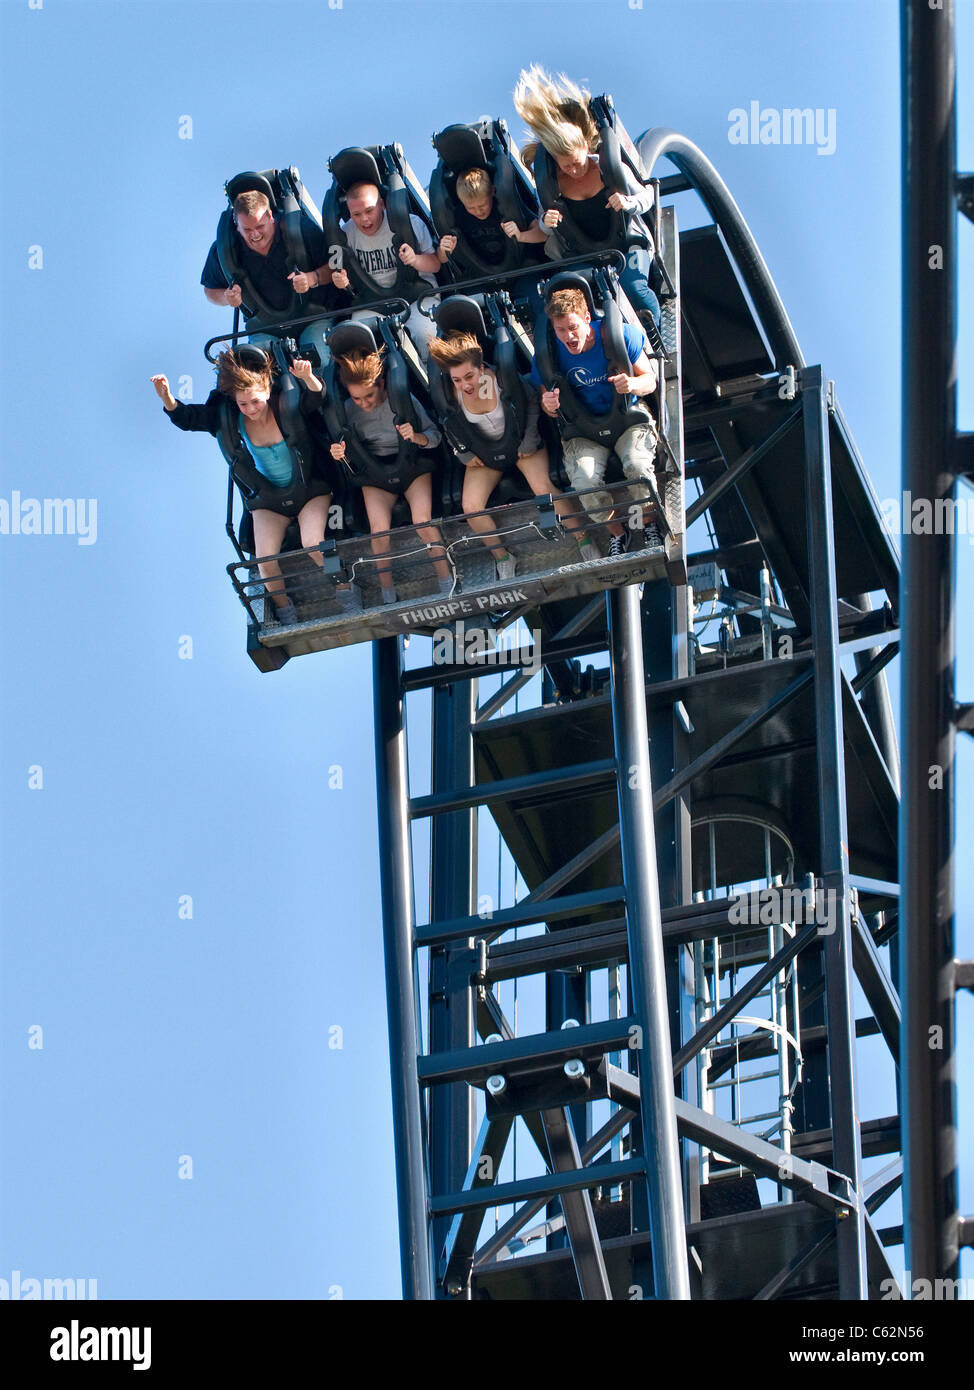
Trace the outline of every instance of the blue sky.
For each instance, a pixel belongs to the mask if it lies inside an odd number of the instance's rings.
[[[320,204],[328,156],[346,145],[399,141],[424,183],[432,168],[431,132],[449,123],[502,114],[523,139],[509,96],[520,66],[535,60],[610,93],[631,136],[658,124],[685,132],[714,160],[754,230],[807,356],[831,376],[880,499],[899,493],[899,88],[897,7],[884,0],[679,0],[566,4],[266,1],[262,4],[2,0],[2,360],[6,391],[0,495],[97,499],[97,541],[83,546],[70,536],[0,536],[6,619],[0,788],[3,854],[1,1275],[97,1278],[100,1297],[237,1298],[398,1298],[399,1270],[378,892],[371,721],[371,651],[365,646],[293,661],[279,674],[260,676],[245,654],[245,618],[226,577],[225,472],[213,441],[172,431],[147,380],[153,372],[192,377],[196,400],[211,386],[202,342],[230,328],[229,314],[205,303],[198,279],[232,173],[295,163]],[[836,151],[730,144],[728,112],[751,102],[836,110]],[[974,5],[959,7],[961,168],[973,166],[971,93]],[[970,838],[974,765],[968,739],[960,749],[959,843]],[[960,356],[961,424],[971,429],[974,353],[969,312]],[[965,1099],[963,1193],[974,1210],[974,1110]],[[963,224],[961,304],[972,302],[974,236]],[[959,695],[972,698],[972,641],[961,632]],[[957,901],[972,900],[974,869],[959,855]],[[960,581],[970,593],[974,559],[966,541],[959,548]],[[959,949],[974,950],[969,908],[959,908]],[[43,1027],[43,1050],[26,1045],[33,1026]],[[182,1155],[193,1158],[193,1180],[178,1177]]]

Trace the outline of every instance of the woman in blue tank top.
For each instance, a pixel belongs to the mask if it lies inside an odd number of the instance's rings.
[[[328,521],[332,487],[327,459],[308,438],[306,452],[310,456],[299,465],[282,431],[278,416],[279,384],[274,380],[272,361],[264,354],[247,348],[237,353],[230,349],[219,356],[217,386],[202,406],[176,401],[163,374],[150,378],[172,423],[183,430],[208,432],[216,437],[221,427],[221,397],[229,398],[236,407],[238,432],[245,455],[233,463],[234,476],[253,521],[255,550],[259,570],[280,622],[291,623],[300,620],[292,602],[288,599],[279,564],[273,557],[279,555],[290,520],[297,517],[302,547],[315,547],[323,541]],[[296,359],[289,370],[303,388],[301,402],[302,415],[320,410],[324,391],[308,360]],[[320,551],[311,550],[311,557],[319,566],[324,563]]]

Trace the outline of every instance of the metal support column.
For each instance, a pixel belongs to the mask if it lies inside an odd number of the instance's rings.
[[[834,929],[824,940],[833,1166],[848,1178],[857,1208],[838,1224],[837,1245],[840,1300],[867,1299],[865,1212],[859,1198],[861,1187],[861,1158],[855,1083],[855,1037],[852,1001],[853,962],[851,933],[844,755],[830,459],[825,385],[820,367],[802,369],[801,380],[806,472],[806,513],[813,648],[816,736],[819,776],[819,823],[821,870],[825,891],[835,894]]]
[[[630,953],[630,986],[634,1010],[643,1032],[639,1057],[640,1107],[653,1253],[654,1290],[657,1299],[688,1300],[690,1296],[682,1186],[675,1109],[656,856],[639,598],[636,586],[630,585],[607,594],[612,712],[616,754],[620,833]]]
[[[904,1016],[902,1063],[906,1265],[915,1279],[956,1278],[958,1253],[953,994],[954,915],[952,854],[954,839],[954,539],[951,533],[914,535],[904,524],[901,618],[903,634],[902,706],[903,778],[899,840],[901,895],[901,981]],[[956,430],[956,246],[954,180],[956,162],[953,0],[933,9],[925,0],[903,0],[901,15],[903,135],[903,488],[941,512],[944,502],[952,509],[957,487],[951,457]]]
[[[397,1183],[403,1294],[406,1299],[432,1299],[425,1156],[425,1127],[418,1076],[419,1032],[413,961],[413,890],[411,865],[401,652],[399,638],[385,638],[374,643],[373,666],[379,857]]]
[[[430,919],[435,922],[472,915],[475,909],[476,871],[476,809],[468,808],[433,818],[431,828]],[[470,678],[432,690],[432,792],[467,790],[475,783],[471,727],[476,713],[478,681]],[[473,1091],[463,1082],[432,1089],[428,1101],[430,1137],[430,1176],[432,1192],[448,1192],[462,1188],[474,1142]],[[468,982],[458,990],[451,967],[452,956],[472,945],[472,939],[431,947],[429,965],[429,1033],[431,1054],[475,1045],[473,992]],[[439,1255],[452,1224],[447,1216],[433,1221],[433,1252]],[[445,1297],[445,1291],[438,1285],[437,1294]]]

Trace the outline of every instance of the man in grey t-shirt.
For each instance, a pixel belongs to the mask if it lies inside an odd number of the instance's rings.
[[[378,284],[386,288],[393,286],[397,275],[396,254],[393,248],[393,233],[388,221],[384,200],[375,184],[357,183],[345,193],[351,221],[341,224],[350,249],[355,252],[362,270]],[[428,229],[420,217],[411,213],[410,220],[418,251],[405,244],[399,248],[398,259],[436,287],[435,273],[441,264]],[[415,302],[411,305],[407,327],[424,361],[428,358],[428,345],[436,331],[434,321],[421,314]],[[340,289],[350,289],[350,280],[346,270],[336,270],[332,277],[333,284]]]

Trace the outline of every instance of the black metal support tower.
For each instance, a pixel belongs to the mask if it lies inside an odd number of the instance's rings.
[[[679,236],[672,206],[661,217],[669,445],[679,468],[659,480],[672,535],[668,551],[647,561],[644,584],[520,609],[535,636],[499,676],[486,665],[424,665],[419,638],[407,670],[394,640],[376,653],[377,765],[404,1288],[409,1298],[875,1298],[891,1287],[886,1248],[902,1241],[902,1229],[873,1223],[902,1180],[899,1165],[869,1174],[874,1158],[900,1153],[900,1115],[868,1113],[857,1083],[857,1039],[881,1038],[892,1097],[901,1046],[900,1000],[884,954],[899,932],[897,760],[884,669],[899,650],[899,564],[830,381],[804,359],[768,271],[735,202],[704,155],[681,135],[652,130],[638,144],[646,177],[664,155],[681,171],[660,183],[664,195],[696,189],[715,221]],[[431,791],[410,797],[405,775],[403,703],[431,691]],[[494,832],[527,890],[481,906],[476,844]],[[431,820],[430,916],[414,926],[409,824]],[[541,652],[541,698],[511,711]],[[429,984],[426,1047],[420,1038],[419,981]],[[685,556],[685,531],[697,522],[701,548]],[[868,1008],[856,1017],[857,982]]]
[[[910,517],[904,515],[902,728],[903,732],[903,794],[900,844],[903,899],[902,984],[904,1007],[902,1062],[905,1143],[904,1216],[907,1266],[915,1280],[956,1279],[960,1246],[974,1244],[974,1221],[961,1219],[958,1207],[956,1120],[955,990],[974,981],[974,964],[956,961],[953,882],[955,733],[959,725],[970,730],[970,708],[955,705],[955,546],[953,526],[935,525],[932,534],[913,534]],[[903,134],[903,491],[932,509],[934,518],[953,517],[959,475],[971,477],[971,439],[958,436],[956,392],[957,297],[956,226],[959,205],[971,217],[970,178],[959,180],[956,171],[956,92],[953,0],[933,9],[923,0],[903,0],[901,11]]]

